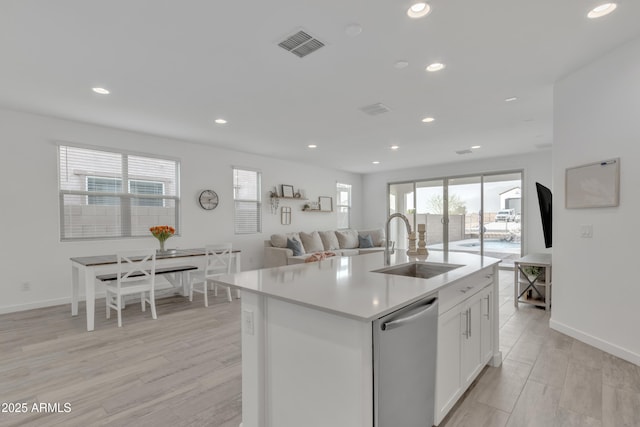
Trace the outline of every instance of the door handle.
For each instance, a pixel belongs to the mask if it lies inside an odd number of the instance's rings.
[[[467,340],[469,337],[469,320],[468,311],[467,309],[464,313],[465,319],[465,330],[463,334]]]
[[[490,319],[490,295],[487,295],[486,300],[487,298],[487,309],[486,318],[489,319]]]
[[[469,326],[469,337],[473,336],[472,335],[472,330],[471,313],[471,308],[469,308],[468,311],[468,317],[467,315]]]
[[[424,315],[435,307],[437,307],[437,299],[433,298],[419,311],[411,315],[390,321],[382,323],[380,327],[384,331],[393,329],[404,325],[413,322]]]

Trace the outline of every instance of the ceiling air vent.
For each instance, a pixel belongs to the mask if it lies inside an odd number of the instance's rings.
[[[377,115],[385,113],[391,111],[390,108],[385,105],[381,103],[376,103],[367,106],[361,107],[360,110],[366,114],[374,116]]]
[[[278,44],[279,46],[301,58],[302,58],[326,45],[306,32],[301,30],[290,36]]]
[[[460,155],[468,154],[472,153],[472,150],[470,149],[464,149],[460,150],[457,150],[456,153]]]

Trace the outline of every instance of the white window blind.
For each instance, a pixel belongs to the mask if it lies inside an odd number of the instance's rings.
[[[350,221],[351,199],[351,190],[352,186],[348,184],[337,183],[337,195],[336,199],[337,201],[336,205],[337,211],[337,225],[339,229],[346,229],[350,228]]]
[[[149,227],[156,225],[169,225],[174,227],[179,235],[179,164],[178,160],[122,152],[65,145],[60,145],[58,151],[61,240],[74,240],[149,236]]]
[[[234,226],[235,234],[252,234],[261,232],[261,175],[258,171],[234,168],[233,173],[234,197]]]

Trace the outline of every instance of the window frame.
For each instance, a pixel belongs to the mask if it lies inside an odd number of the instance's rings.
[[[258,234],[262,233],[263,224],[262,223],[262,172],[258,169],[239,166],[232,166],[232,181],[233,189],[234,211],[234,235],[245,235]],[[256,173],[256,199],[237,198],[238,189],[236,182],[236,171],[251,172]],[[255,203],[257,219],[255,229],[240,231],[238,229],[238,215],[239,211],[238,206],[245,203]]]
[[[353,191],[353,185],[344,183],[336,182],[336,207],[337,215],[338,229],[350,229],[351,225],[351,215]],[[348,204],[346,205],[340,204],[340,193],[341,187],[348,189]],[[347,224],[347,228],[340,228],[340,223],[341,210],[342,208],[346,209]]]
[[[181,163],[179,158],[168,156],[159,156],[154,154],[83,144],[71,143],[63,141],[56,141],[56,164],[58,175],[58,191],[60,231],[60,241],[65,242],[121,239],[140,238],[149,237],[145,234],[134,235],[132,225],[131,199],[153,199],[162,201],[162,207],[166,207],[166,200],[173,200],[175,204],[174,211],[175,217],[174,221],[175,235],[180,237],[181,209],[180,182],[181,172]],[[90,204],[88,200],[90,196],[105,197],[115,197],[120,199],[121,218],[120,235],[107,236],[65,237],[65,199],[66,195],[75,196],[84,196],[84,206],[106,206],[98,204]],[[127,184],[126,192],[121,188],[121,192],[104,192],[88,191],[88,177],[92,177],[119,180],[122,187],[122,182],[139,181],[145,181],[163,183],[163,194],[166,189],[166,183],[162,181],[133,178],[129,175],[128,163],[129,157],[138,157],[166,161],[175,163],[175,195],[164,194],[160,195],[138,194],[130,193],[130,185]],[[79,149],[119,155],[121,160],[121,175],[111,176],[103,174],[83,173],[84,190],[62,189],[61,179],[62,169],[61,150],[66,147],[73,149]]]

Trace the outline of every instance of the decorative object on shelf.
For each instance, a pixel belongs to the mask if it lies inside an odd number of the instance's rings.
[[[418,238],[418,244],[417,255],[425,257],[428,256],[428,251],[426,247],[426,224],[418,224],[417,227],[419,237]]]
[[[303,208],[303,211],[320,211],[320,207],[319,202],[309,202],[305,204]]]
[[[294,197],[295,198],[301,198],[302,196],[301,197],[301,193],[302,192],[299,191],[295,192]]]
[[[291,223],[291,218],[292,212],[290,207],[282,207],[281,210],[281,224],[284,225],[290,225]]]
[[[270,192],[271,212],[272,214],[276,214],[278,209],[279,203],[279,198],[276,192],[275,196],[273,192]]]
[[[318,202],[320,211],[329,212],[333,211],[332,198],[333,197],[324,196],[320,196],[319,198],[319,202]]]
[[[536,278],[541,282],[541,278],[538,278],[544,271],[544,267],[534,266],[522,266],[522,271],[525,275],[531,279]],[[542,280],[543,282],[543,277]]]
[[[212,210],[216,208],[219,202],[219,198],[216,192],[212,190],[205,190],[200,193],[199,198],[199,203],[202,208],[206,210]]]
[[[294,187],[290,185],[284,185],[284,184],[280,187],[282,187],[282,197],[289,198],[293,198],[294,196]]]
[[[416,233],[417,232],[413,231],[409,234],[408,241],[409,239],[409,248],[406,253],[410,256],[414,256],[418,255],[418,253],[416,249]]]
[[[172,237],[175,233],[175,228],[167,225],[163,225],[159,226],[153,226],[149,229],[152,235],[159,241],[160,245],[159,252],[165,252],[165,242],[168,238]]]

